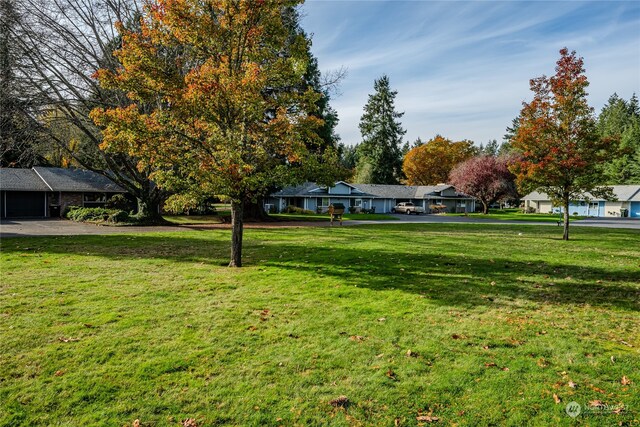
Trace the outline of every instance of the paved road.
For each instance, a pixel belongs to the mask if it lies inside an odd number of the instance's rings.
[[[120,227],[96,225],[56,219],[48,219],[44,220],[6,220],[0,221],[0,237],[53,236],[86,235],[95,235],[167,231],[178,231],[186,229],[198,229],[229,228],[229,224],[192,226],[158,226],[148,227],[128,226]],[[345,221],[343,225],[386,224],[411,223],[469,223],[492,224],[543,225],[553,225],[553,223],[543,222],[510,221],[465,217],[456,217],[437,215],[395,215],[400,221]],[[571,226],[599,227],[640,230],[640,219],[612,218],[594,218],[572,222]],[[328,222],[277,222],[275,223],[254,223],[246,224],[246,228],[286,227],[329,226]]]

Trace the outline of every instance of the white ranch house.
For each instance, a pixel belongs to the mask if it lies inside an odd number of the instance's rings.
[[[354,207],[368,210],[375,208],[375,213],[389,213],[394,206],[401,202],[412,202],[416,205],[424,208],[426,213],[432,212],[431,206],[443,206],[447,212],[474,212],[476,207],[475,199],[467,195],[457,192],[453,186],[445,184],[430,186],[417,186],[366,184],[351,184],[340,181],[329,187],[324,187],[312,182],[308,182],[299,186],[286,188],[271,195],[267,201],[266,210],[274,207],[279,211],[290,205],[317,212],[326,212],[330,204],[341,203],[347,207]]]
[[[575,215],[597,217],[618,217],[625,216],[633,218],[640,218],[640,185],[615,185],[610,187],[612,187],[616,200],[606,200],[588,195],[580,200],[571,201],[569,208],[569,215]],[[522,198],[526,210],[530,208],[538,213],[561,213],[564,208],[554,206],[550,200],[547,194],[539,192],[533,192]]]

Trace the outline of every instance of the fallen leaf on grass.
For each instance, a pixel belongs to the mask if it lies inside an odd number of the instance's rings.
[[[395,372],[394,372],[390,369],[386,372],[386,376],[391,379],[393,380],[397,380],[397,376],[396,376]]]
[[[560,404],[562,401],[562,400],[558,395],[554,393],[553,396],[553,398],[556,404]]]
[[[59,337],[58,340],[65,343],[80,341],[80,338],[69,338]]]
[[[330,405],[336,407],[345,407],[349,405],[349,400],[346,396],[342,395],[334,399],[329,402]]]
[[[350,338],[351,341],[360,342],[364,341],[366,337],[355,335],[351,336],[350,336],[349,340]]]
[[[603,402],[599,400],[592,400],[594,401],[589,401],[589,406],[592,407],[603,407],[605,406]]]
[[[497,367],[497,364],[492,362],[488,363],[483,364],[486,366],[484,367]]]
[[[408,351],[407,349],[406,356],[409,357],[418,357],[418,354],[409,349]]]
[[[621,380],[621,384],[624,385],[629,385],[631,384],[631,380],[627,379],[629,378],[625,376],[623,376]]]
[[[377,319],[379,321],[377,322],[382,322],[386,321],[386,318],[385,317],[382,317]]]
[[[141,425],[140,421],[139,419],[135,419],[132,424],[132,427],[140,427]]]
[[[417,416],[416,419],[417,421],[422,422],[438,422],[439,420],[439,418],[435,416],[421,415],[423,416]]]
[[[590,387],[593,390],[600,393],[606,393],[606,391],[591,384]]]
[[[54,374],[54,376],[58,377],[64,375],[65,371],[63,370],[57,370]]]
[[[193,418],[189,418],[183,421],[182,422],[182,426],[185,427],[198,427],[197,421]]]
[[[575,382],[571,381],[570,382],[569,380],[568,385],[570,388],[574,388],[574,390],[577,386],[577,384]]]

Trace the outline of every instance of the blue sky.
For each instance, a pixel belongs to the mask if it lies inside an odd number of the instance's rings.
[[[589,87],[589,103],[599,112],[614,91],[627,100],[635,91],[640,97],[640,1],[561,1],[345,1],[307,0],[303,7],[303,28],[313,35],[313,50],[323,71],[345,68],[349,71],[331,105],[338,111],[340,121],[338,131],[344,143],[350,145],[360,141],[358,123],[368,96],[373,90],[373,81],[384,73],[390,77],[392,89],[397,90],[396,109],[405,112],[402,122],[407,131],[404,140],[412,141],[419,137],[426,141],[437,134],[456,140],[471,139],[478,144],[493,139],[501,140],[506,128],[521,109],[522,102],[530,100],[529,79],[543,75],[552,75],[561,48],[566,46],[584,58]]]

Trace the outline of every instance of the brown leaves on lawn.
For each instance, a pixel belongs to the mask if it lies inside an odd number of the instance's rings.
[[[343,395],[331,400],[329,404],[334,407],[339,407],[346,408],[349,404],[350,403],[348,397],[347,397]]]
[[[553,398],[556,404],[560,404],[562,401],[562,400],[558,395],[554,393],[553,396]]]
[[[59,337],[58,339],[59,341],[64,343],[75,342],[80,341],[80,338],[71,338]]]
[[[439,420],[440,419],[436,416],[426,415],[420,415],[416,417],[416,420],[419,422],[430,422],[428,423],[438,422]]]
[[[359,342],[360,342],[364,341],[366,338],[362,336],[357,335],[353,335],[348,338],[352,341]]]
[[[631,380],[629,380],[627,376],[623,376],[621,380],[621,384],[624,385],[630,385],[632,383]]]
[[[574,389],[577,388],[577,384],[575,382],[571,381],[569,381],[568,384],[569,387]]]
[[[59,377],[64,375],[65,373],[65,371],[63,370],[57,370],[54,374],[54,376]]]
[[[189,418],[183,421],[182,422],[182,427],[198,427],[198,425],[196,419],[192,418]]]
[[[386,372],[386,376],[391,379],[395,381],[397,381],[397,377],[395,372],[392,370],[390,369]]]
[[[418,357],[418,355],[417,353],[412,351],[413,350],[408,349],[406,353],[406,356],[409,357]]]
[[[589,406],[592,407],[596,407],[600,408],[605,406],[605,404],[600,400],[591,400],[593,401],[589,401]]]

